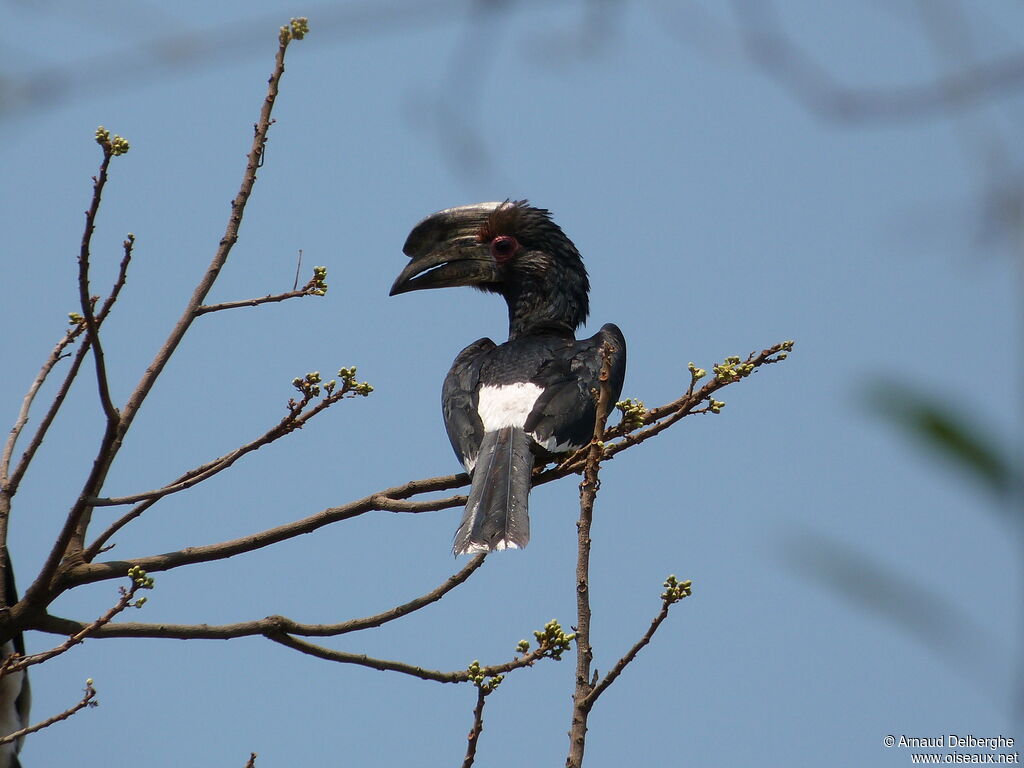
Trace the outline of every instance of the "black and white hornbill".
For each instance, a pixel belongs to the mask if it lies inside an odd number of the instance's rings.
[[[446,431],[456,454],[473,479],[464,514],[454,538],[453,552],[457,554],[525,547],[529,539],[528,497],[535,460],[581,448],[593,435],[603,344],[611,348],[609,384],[614,403],[621,391],[626,363],[625,340],[616,325],[606,324],[590,339],[576,340],[575,331],[587,319],[589,282],[580,254],[546,210],[530,206],[526,201],[475,204],[447,209],[425,218],[409,233],[403,251],[412,260],[392,285],[390,295],[428,288],[468,286],[503,295],[508,306],[509,340],[499,346],[486,337],[466,347],[456,358],[443,384],[442,403]]]

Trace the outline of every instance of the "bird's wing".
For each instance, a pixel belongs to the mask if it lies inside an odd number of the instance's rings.
[[[602,346],[609,345],[609,384],[612,402],[617,401],[622,389],[626,363],[626,345],[621,331],[614,324],[605,324],[594,337],[570,343],[564,350],[556,351],[549,362],[542,367],[533,380],[543,389],[523,427],[547,451],[558,453],[577,448],[587,443],[592,436],[596,411],[596,395],[600,382],[602,363]]]
[[[478,388],[482,358],[497,346],[489,338],[483,338],[466,347],[456,358],[444,382],[442,390],[442,406],[446,430],[454,451],[469,472],[475,464],[484,431],[478,411]]]

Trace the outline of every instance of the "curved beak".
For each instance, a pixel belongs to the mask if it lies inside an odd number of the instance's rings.
[[[466,238],[461,242],[447,243],[443,246],[428,253],[414,258],[397,277],[389,292],[390,296],[423,289],[457,286],[470,286],[501,282],[496,265],[487,248],[472,238]]]

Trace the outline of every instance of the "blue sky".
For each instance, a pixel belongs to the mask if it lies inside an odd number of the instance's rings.
[[[694,591],[593,711],[587,765],[908,765],[908,750],[881,746],[886,734],[1022,736],[1011,702],[1021,647],[1020,540],[975,485],[899,436],[865,394],[873,383],[897,381],[942,397],[1004,447],[1020,436],[1019,252],[982,225],[986,195],[1022,161],[1012,142],[1023,102],[1014,93],[951,115],[844,122],[820,118],[744,55],[734,14],[710,3],[678,9],[668,3],[523,5],[489,16],[457,3],[377,5],[379,16],[285,3],[130,4],[104,0],[84,9],[71,3],[7,4],[0,156],[6,191],[0,217],[5,234],[1,416],[12,423],[22,395],[77,304],[74,263],[99,153],[92,134],[100,123],[131,140],[131,153],[115,162],[94,242],[95,292],[113,278],[125,232],[138,238],[128,287],[104,330],[116,399],[127,397],[214,252],[240,179],[275,47],[277,25],[307,14],[312,35],[291,49],[266,159],[234,253],[211,299],[225,301],[289,290],[300,248],[305,267],[328,266],[329,295],[201,317],[144,407],[106,486],[111,496],[147,490],[252,438],[281,417],[293,376],[351,365],[377,388],[370,399],[340,403],[307,427],[190,492],[168,498],[119,535],[112,557],[124,559],[242,536],[406,480],[456,471],[437,407],[441,382],[455,353],[479,336],[504,337],[506,309],[491,296],[455,289],[387,298],[407,232],[424,215],[456,204],[524,197],[548,209],[583,253],[593,283],[590,332],[614,320],[630,342],[625,395],[661,405],[687,386],[689,360],[704,366],[793,338],[792,357],[725,391],[722,415],[691,418],[606,465],[594,524],[594,664],[605,671],[647,628],[667,573],[692,579]],[[58,764],[71,752],[119,765],[242,765],[253,750],[261,765],[453,765],[462,758],[475,692],[313,659],[260,639],[225,642],[92,641],[36,670],[34,717],[66,709],[93,677],[101,705],[26,741],[25,765]],[[328,623],[379,611],[433,588],[458,567],[448,552],[457,510],[419,515],[375,513],[230,561],[158,574],[148,604],[128,620],[224,623],[277,614]],[[324,643],[443,670],[502,660],[550,618],[573,623],[577,483],[570,479],[534,491],[530,548],[500,555],[438,605],[383,629]],[[795,1],[780,16],[787,31],[842,83],[876,89],[929,81],[954,62],[932,46],[916,4],[847,4],[840,9]],[[91,379],[84,376],[16,500],[10,543],[21,584],[30,582],[88,469],[102,423]],[[573,661],[571,657],[511,675],[488,703],[478,765],[560,764],[567,748]],[[976,7],[958,31],[983,61],[1015,50],[1023,20],[1016,5]],[[117,600],[112,582],[60,598],[55,614],[90,620]],[[29,650],[44,650],[59,639],[32,633]]]

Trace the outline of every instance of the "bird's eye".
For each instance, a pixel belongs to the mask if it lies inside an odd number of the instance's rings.
[[[512,258],[518,249],[519,245],[515,237],[504,235],[499,235],[492,240],[490,244],[491,254],[497,263],[502,264],[509,262]]]

